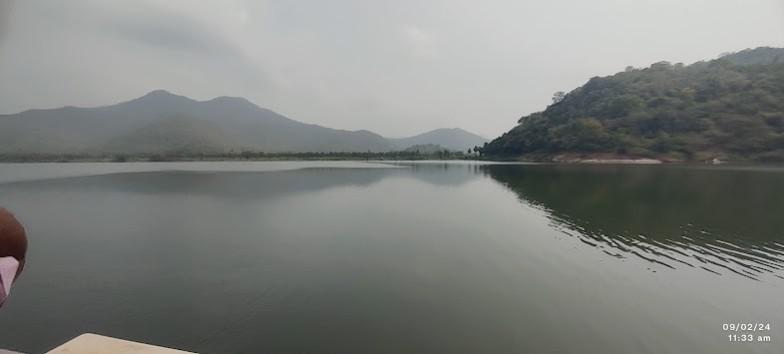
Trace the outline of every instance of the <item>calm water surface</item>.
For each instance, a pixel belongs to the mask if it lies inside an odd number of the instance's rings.
[[[436,163],[387,165],[366,163],[262,162],[258,163],[54,164],[0,164],[0,204],[14,211],[27,228],[31,244],[26,271],[0,315],[0,347],[39,354],[85,331],[206,353],[521,353],[525,352],[668,353],[784,353],[784,170],[776,168],[716,168],[673,166],[573,166]],[[772,343],[729,343],[722,323],[770,322]]]

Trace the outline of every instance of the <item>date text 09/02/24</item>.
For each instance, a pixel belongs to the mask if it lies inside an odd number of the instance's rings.
[[[728,334],[727,337],[730,342],[772,342],[772,339],[770,335],[762,334],[757,335],[748,332],[768,332],[772,329],[770,323],[724,323],[722,326],[722,330],[732,332],[744,332],[746,333],[734,334]]]

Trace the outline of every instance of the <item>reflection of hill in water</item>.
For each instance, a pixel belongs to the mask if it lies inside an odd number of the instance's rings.
[[[556,227],[590,245],[600,248],[609,255],[623,257],[633,254],[641,258],[673,268],[684,267],[698,267],[717,273],[731,272],[755,279],[767,274],[784,279],[784,173],[780,171],[724,170],[701,168],[658,166],[520,166],[496,165],[483,168],[491,177],[514,191],[523,201],[546,211]]]
[[[0,183],[0,194],[16,192],[27,193],[35,191],[59,191],[106,190],[137,194],[178,194],[197,195],[229,199],[239,201],[281,197],[299,193],[312,192],[338,187],[366,187],[389,177],[400,176],[413,178],[426,183],[437,185],[458,186],[479,177],[477,165],[430,164],[400,164],[402,168],[341,168],[311,167],[289,170],[249,172],[211,171],[176,171],[126,172],[98,175],[46,179],[27,181]]]
[[[470,181],[478,178],[481,165],[475,164],[447,163],[400,163],[400,165],[406,168],[411,172],[411,176],[417,179],[431,184],[443,186],[459,186]]]
[[[139,194],[176,194],[199,195],[240,201],[280,197],[303,192],[310,192],[339,186],[366,186],[378,181],[388,173],[390,169],[382,168],[363,169],[345,168],[326,169],[315,168],[309,169],[255,172],[219,172],[165,171],[119,173],[104,175],[60,178],[0,184],[0,192],[7,187],[17,191],[78,191],[88,189],[108,190]]]

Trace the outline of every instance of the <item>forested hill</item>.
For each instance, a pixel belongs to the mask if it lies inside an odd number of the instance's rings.
[[[728,160],[784,161],[784,48],[758,48],[725,55],[715,60],[688,65],[660,62],[643,69],[628,68],[624,71],[608,77],[594,77],[584,85],[566,94],[555,93],[552,104],[542,111],[521,118],[517,126],[485,146],[482,152],[488,156],[548,160],[565,156],[583,156],[648,157],[678,161],[696,161],[716,158]]]

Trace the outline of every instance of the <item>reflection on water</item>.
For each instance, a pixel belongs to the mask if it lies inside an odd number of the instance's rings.
[[[363,168],[364,164],[289,163],[281,164],[128,164],[32,165],[15,172],[0,163],[0,204],[12,209],[28,228],[31,242],[26,271],[0,314],[0,347],[33,353],[43,352],[81,333],[92,332],[204,353],[641,353],[734,353],[738,347],[722,342],[721,321],[755,320],[781,327],[784,320],[782,294],[782,174],[777,171],[707,170],[667,166],[647,167],[507,165],[429,163]],[[781,353],[774,345],[745,346],[755,353]]]
[[[620,258],[635,256],[669,268],[696,267],[718,274],[730,272],[757,280],[767,275],[784,278],[784,170],[724,169],[688,167],[638,166],[529,166],[495,165],[482,167],[487,174],[516,193],[522,201],[545,211],[555,227],[589,245],[600,248],[608,255]]]
[[[117,192],[146,195],[177,195],[202,196],[229,199],[235,202],[250,201],[275,198],[301,193],[306,193],[339,186],[366,186],[376,182],[388,174],[382,169],[358,169],[346,168],[324,169],[311,168],[299,170],[259,172],[223,172],[219,173],[202,171],[134,172],[92,176],[26,181],[6,184],[17,193],[64,192],[96,191]]]

